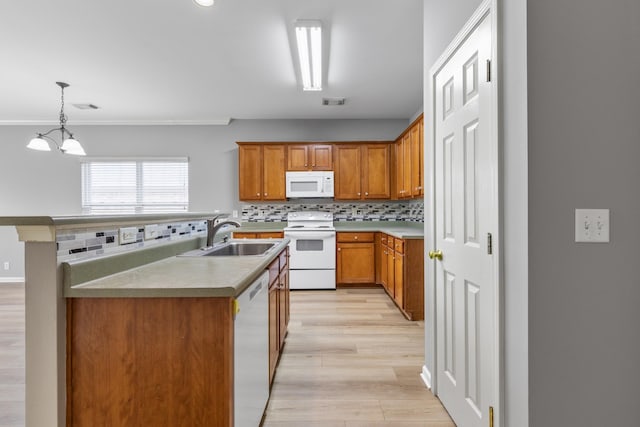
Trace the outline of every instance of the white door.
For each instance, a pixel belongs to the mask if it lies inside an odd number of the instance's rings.
[[[435,250],[441,251],[443,258],[434,260],[436,303],[436,392],[457,425],[466,427],[489,426],[489,406],[495,406],[496,384],[497,273],[494,269],[494,259],[488,247],[490,234],[497,237],[498,212],[497,193],[497,140],[493,130],[493,90],[487,76],[492,47],[491,13],[487,9],[484,14],[476,15],[439,62],[440,66],[432,71],[433,85],[435,169],[434,182]]]

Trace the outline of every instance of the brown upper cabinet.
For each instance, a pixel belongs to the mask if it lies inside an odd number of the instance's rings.
[[[334,196],[336,200],[390,199],[391,194],[391,169],[390,147],[388,143],[354,144],[334,145],[334,165],[335,177]]]
[[[421,115],[396,141],[394,145],[395,153],[395,160],[394,164],[395,168],[395,181],[394,194],[397,199],[418,198],[424,196],[424,162],[423,158],[424,154],[423,148],[424,142],[423,133],[423,118]]]
[[[288,159],[287,166],[287,171],[306,171],[310,170],[327,171],[333,170],[332,146],[327,144],[293,144],[287,146],[287,155]]]
[[[239,147],[239,199],[245,201],[286,201],[285,186],[285,170],[286,146],[279,144],[252,144],[238,143]]]

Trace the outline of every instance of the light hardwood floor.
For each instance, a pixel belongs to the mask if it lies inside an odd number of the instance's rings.
[[[419,377],[423,362],[424,342],[423,323],[406,321],[391,301],[381,289],[342,289],[335,291],[293,291],[291,297],[291,320],[284,350],[273,385],[271,397],[263,427],[416,427],[420,426],[449,427],[454,425],[439,402],[424,386]],[[24,289],[22,284],[0,284],[0,427],[24,427]]]
[[[24,284],[10,284],[0,283],[0,427],[24,427],[24,406],[25,378],[24,374],[25,358],[25,332],[24,309]]]
[[[443,427],[455,426],[437,398],[426,389],[419,376],[424,360],[424,322],[408,322],[381,288],[360,288],[331,291],[293,291],[291,295],[291,319],[284,349],[273,384],[271,396],[263,427],[415,427],[420,426]]]

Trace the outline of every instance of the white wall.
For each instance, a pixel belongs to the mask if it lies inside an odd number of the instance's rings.
[[[234,120],[227,126],[77,126],[69,125],[90,156],[188,156],[190,160],[190,211],[210,211],[217,209],[228,212],[238,207],[237,141],[344,141],[393,140],[408,126],[409,120]],[[80,164],[77,158],[54,152],[39,152],[26,149],[25,145],[36,131],[41,131],[48,126],[2,126],[0,130],[0,141],[3,147],[0,159],[0,216],[23,215],[48,215],[79,214],[81,209],[80,180]],[[14,227],[0,227],[0,277],[24,277],[23,245],[18,242]],[[12,268],[8,271],[1,270],[5,261],[9,261]]]
[[[640,210],[640,51],[640,2],[635,0],[537,0],[528,2],[529,168],[529,226],[530,418],[531,426],[638,426],[640,418],[638,387],[640,383],[640,279],[638,266],[640,233],[638,214]],[[611,242],[607,244],[574,244],[574,212],[575,208],[609,208],[611,212]]]

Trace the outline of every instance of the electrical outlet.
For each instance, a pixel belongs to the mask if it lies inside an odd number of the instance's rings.
[[[146,240],[155,239],[158,235],[158,225],[156,224],[149,224],[151,225],[146,225],[144,228],[144,239]]]
[[[233,218],[237,218],[238,216],[238,212],[237,210],[233,210],[232,212],[232,216]]]
[[[137,239],[138,227],[126,227],[119,229],[119,244],[122,245],[130,243],[135,243]]]
[[[575,242],[604,243],[609,242],[609,228],[610,224],[609,219],[609,209],[575,209]]]
[[[7,262],[4,262],[3,268],[5,269],[3,270],[9,270],[10,268],[10,264],[7,260]]]

